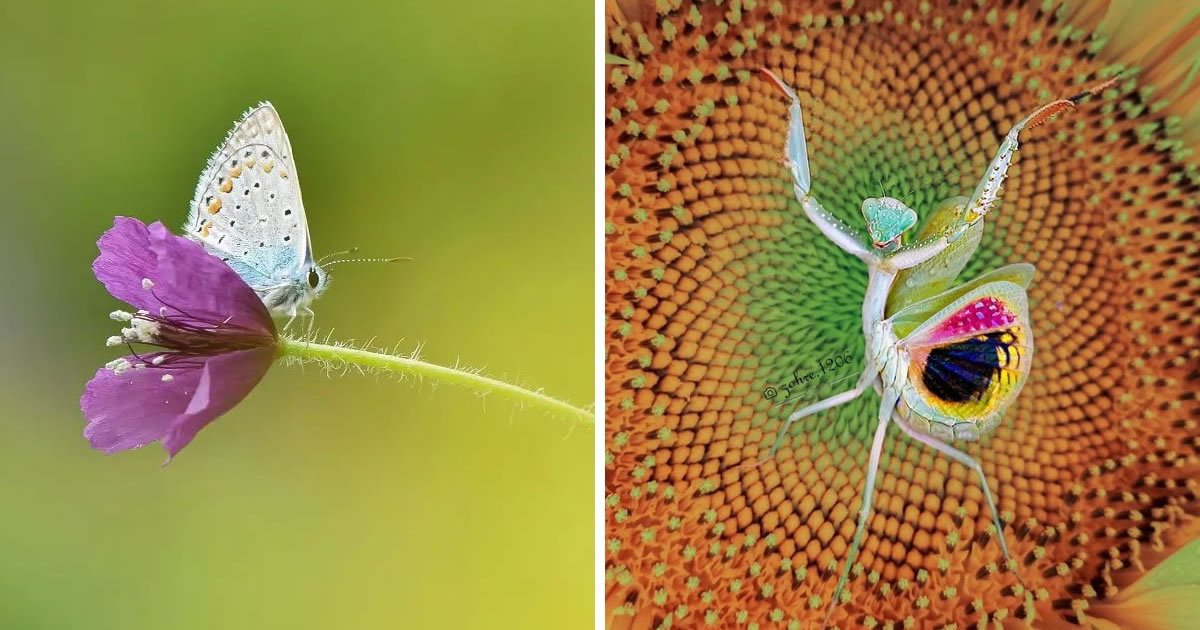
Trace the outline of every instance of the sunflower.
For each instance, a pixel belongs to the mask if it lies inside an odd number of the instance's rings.
[[[820,623],[853,537],[878,402],[874,394],[790,426],[775,457],[767,458],[780,426],[796,406],[849,388],[862,363],[861,305],[866,268],[825,241],[801,213],[781,159],[787,126],[786,103],[756,69],[769,67],[797,90],[803,103],[814,192],[827,209],[853,225],[862,199],[888,193],[924,215],[944,198],[969,194],[1008,129],[1036,106],[1116,75],[1113,87],[1051,123],[1026,132],[997,207],[987,218],[981,245],[960,280],[1008,263],[1029,262],[1038,269],[1028,294],[1037,347],[1030,382],[991,438],[959,445],[982,463],[1002,512],[1017,569],[1007,567],[974,474],[895,431],[889,435],[864,544],[830,624],[844,628],[1041,627],[1171,627],[1200,594],[1163,596],[1147,578],[1200,534],[1197,476],[1200,468],[1200,175],[1193,149],[1200,137],[1195,55],[1200,16],[1173,3],[943,2],[619,1],[608,3],[605,119],[606,269],[606,615],[610,628],[808,628]]]

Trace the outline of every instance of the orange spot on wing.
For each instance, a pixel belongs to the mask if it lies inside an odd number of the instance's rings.
[[[232,186],[232,180],[226,180],[222,186],[221,191],[225,193],[230,193]]]
[[[242,173],[242,168],[239,166],[230,171],[230,177],[231,179],[239,177]]]
[[[267,163],[267,164],[263,166],[263,171],[269,174],[273,170],[274,166],[274,162],[272,161]]]
[[[252,169],[257,161],[254,158],[250,158],[245,161],[245,166]]]
[[[222,206],[222,199],[217,199],[207,209],[210,214],[217,214],[220,210]]]
[[[214,223],[210,220],[206,220],[202,226],[201,237],[207,237]]]

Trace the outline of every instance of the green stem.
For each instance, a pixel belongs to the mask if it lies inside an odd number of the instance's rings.
[[[593,413],[552,397],[508,383],[483,376],[469,371],[432,364],[417,359],[340,346],[312,343],[304,340],[279,337],[280,356],[297,358],[303,361],[317,361],[328,365],[341,363],[354,365],[371,370],[384,370],[400,374],[406,374],[464,387],[488,395],[497,395],[525,406],[579,418],[595,424],[595,417]]]

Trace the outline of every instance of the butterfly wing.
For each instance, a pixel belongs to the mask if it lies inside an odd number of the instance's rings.
[[[303,278],[311,259],[311,243],[290,143],[276,110],[267,102],[247,112],[229,133],[222,145],[210,159],[199,180],[183,233],[225,260],[253,289],[261,290]]]
[[[950,437],[971,439],[987,433],[998,423],[1004,412],[1013,402],[1028,379],[1033,356],[1034,343],[1024,286],[1006,279],[978,284],[957,296],[899,342],[898,346],[909,356],[908,381],[902,394],[908,408]]]
[[[885,318],[909,305],[944,291],[958,275],[976,249],[982,236],[984,222],[980,221],[967,229],[966,233],[935,256],[920,264],[900,271],[889,294],[885,314]],[[938,235],[950,228],[965,209],[968,199],[964,197],[955,197],[942,202],[933,209],[930,217],[913,242],[920,242]]]

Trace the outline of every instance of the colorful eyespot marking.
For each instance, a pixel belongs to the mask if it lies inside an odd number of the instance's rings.
[[[1021,348],[1015,346],[1017,337],[1012,330],[991,332],[947,345],[930,349],[921,378],[926,389],[940,400],[951,403],[963,403],[982,400],[996,379],[998,385],[1013,384],[1023,353]]]
[[[992,283],[964,296],[960,306],[951,310],[928,331],[915,333],[909,350],[911,359],[909,379],[930,413],[960,422],[989,423],[998,420],[997,413],[1008,406],[1027,380],[1033,351],[1032,337],[1024,307],[1023,295],[1006,295],[1020,288],[1011,285],[1006,289],[1003,283]]]

